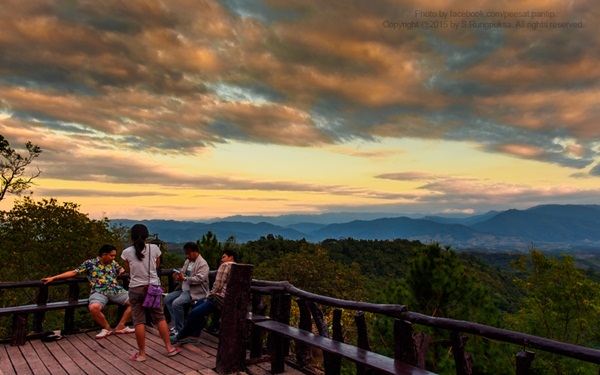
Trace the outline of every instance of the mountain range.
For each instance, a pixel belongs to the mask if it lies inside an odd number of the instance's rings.
[[[424,243],[436,242],[460,250],[501,251],[526,251],[530,248],[543,250],[586,251],[600,250],[600,205],[540,205],[523,210],[511,209],[504,211],[491,211],[484,214],[458,217],[434,216],[409,217],[378,213],[333,213],[318,215],[236,216],[206,221],[138,220],[121,219],[111,220],[111,223],[128,227],[136,223],[143,223],[163,241],[176,244],[198,240],[210,230],[221,242],[226,240],[233,235],[239,243],[256,240],[270,234],[292,240],[305,239],[310,242],[320,242],[326,239],[350,238],[372,240],[390,240],[399,238],[420,241]]]

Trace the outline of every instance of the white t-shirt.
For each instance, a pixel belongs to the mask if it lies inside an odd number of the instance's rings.
[[[120,257],[129,263],[130,273],[130,287],[137,287],[151,284],[158,285],[161,283],[156,270],[156,262],[161,254],[160,248],[154,244],[147,244],[142,252],[144,256],[141,261],[137,259],[135,252],[135,248],[131,246],[125,249]],[[150,279],[148,278],[149,274],[148,269],[149,261],[150,263]],[[148,260],[148,253],[150,253],[150,260]]]

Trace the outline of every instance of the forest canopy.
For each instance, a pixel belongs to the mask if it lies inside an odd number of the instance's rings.
[[[392,241],[341,239],[330,239],[317,244],[302,240],[288,240],[279,236],[269,235],[241,244],[231,237],[222,242],[210,232],[195,240],[215,270],[219,254],[225,248],[238,251],[240,262],[254,264],[254,278],[270,280],[285,280],[306,291],[337,298],[378,303],[407,305],[409,310],[433,316],[463,320],[509,329],[588,347],[597,347],[600,343],[600,288],[597,275],[591,270],[581,270],[571,256],[551,257],[533,249],[527,253],[485,256],[475,253],[459,253],[444,245],[399,239]],[[106,243],[113,244],[121,251],[128,243],[128,228],[113,226],[108,218],[94,220],[79,211],[79,206],[73,203],[61,203],[54,199],[35,201],[28,196],[16,202],[11,211],[0,211],[0,281],[34,280],[73,269],[86,259],[96,256],[98,248]],[[514,351],[475,336],[469,343],[468,350],[472,354],[474,373],[491,374],[514,374]],[[428,368],[440,373],[454,372],[454,363],[450,347],[448,333],[422,327],[421,331],[433,337],[427,360]],[[542,373],[550,367],[558,374],[567,374],[576,366],[578,374],[597,373],[593,366],[555,356],[541,355],[534,363],[534,370]],[[388,355],[393,355],[393,322],[388,319],[370,319],[368,328],[374,338],[373,350]],[[179,244],[165,244],[165,268],[176,267],[183,263]],[[8,294],[0,295],[1,305],[32,303],[34,296]],[[486,263],[485,259],[513,261],[509,267]],[[347,319],[345,335],[352,337],[351,321]]]

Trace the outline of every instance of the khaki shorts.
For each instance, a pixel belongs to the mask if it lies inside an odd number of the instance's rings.
[[[112,294],[106,295],[99,293],[95,292],[90,295],[89,300],[89,305],[94,303],[98,303],[102,305],[103,308],[109,301],[121,305],[125,305],[129,302],[129,297],[127,292],[123,292],[118,294]]]
[[[142,306],[146,292],[146,286],[140,286],[138,287],[129,288],[129,299],[132,311],[132,318],[134,326],[146,323],[146,314],[147,310],[150,313],[153,325],[161,321],[165,320],[165,317],[162,305],[158,308],[146,308]]]

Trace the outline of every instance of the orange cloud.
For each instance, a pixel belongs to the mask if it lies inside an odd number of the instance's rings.
[[[516,155],[523,157],[539,157],[545,152],[541,149],[533,146],[520,144],[509,143],[507,144],[498,145],[497,148],[500,151]]]

